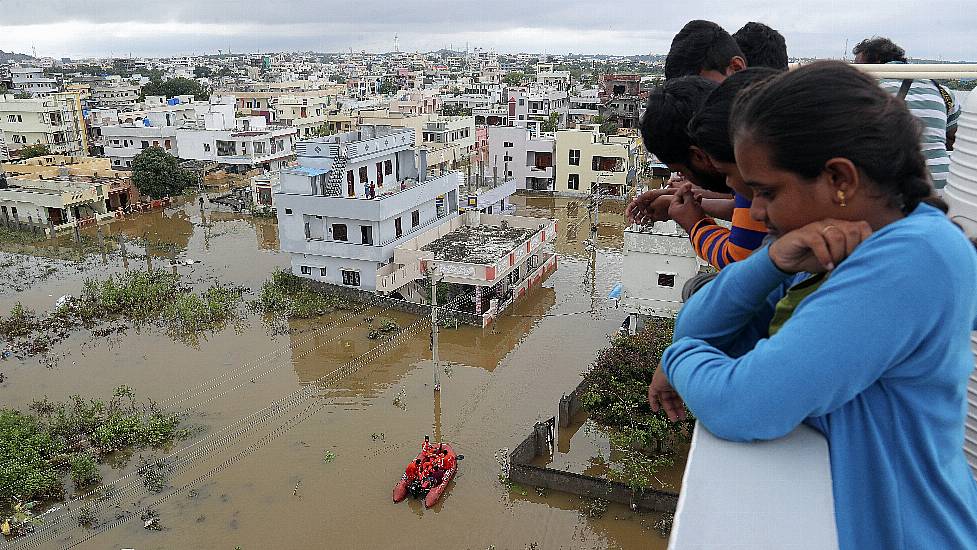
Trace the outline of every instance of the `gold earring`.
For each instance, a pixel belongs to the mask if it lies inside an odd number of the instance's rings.
[[[838,190],[837,193],[837,197],[840,203],[841,208],[842,207],[846,207],[847,206],[845,198],[845,194],[843,190]]]

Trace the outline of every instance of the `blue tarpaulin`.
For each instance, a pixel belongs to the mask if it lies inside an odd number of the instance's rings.
[[[176,105],[180,104],[180,102],[179,98],[171,98],[167,100],[167,105]]]

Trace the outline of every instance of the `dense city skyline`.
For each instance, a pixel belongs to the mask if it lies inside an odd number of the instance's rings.
[[[94,0],[81,4],[67,0],[0,0],[5,19],[0,25],[0,50],[54,57],[81,57],[201,55],[222,52],[312,51],[323,52],[360,51],[393,52],[396,38],[402,51],[432,51],[450,47],[456,50],[480,48],[506,53],[529,52],[533,53],[634,55],[666,52],[672,36],[690,18],[712,19],[732,32],[749,20],[763,21],[784,33],[792,57],[842,57],[860,39],[874,35],[888,36],[905,48],[911,57],[952,61],[977,59],[977,43],[972,39],[977,23],[977,11],[965,0],[942,2],[937,10],[918,10],[918,4],[906,1],[843,3],[832,0],[806,0],[786,5],[765,0],[724,3],[695,0],[675,8],[628,0],[600,6],[599,12],[592,4],[549,1],[537,2],[528,11],[525,3],[508,0],[490,3],[461,0],[448,3],[405,0],[394,6],[384,2],[353,3],[345,1],[301,2],[289,5],[249,0],[243,2],[174,0],[165,3],[135,4],[119,0]],[[635,16],[649,11],[649,17]]]

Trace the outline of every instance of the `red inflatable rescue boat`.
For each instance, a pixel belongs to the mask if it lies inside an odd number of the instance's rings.
[[[406,471],[393,490],[393,500],[396,504],[409,496],[424,499],[426,508],[432,508],[439,500],[457,471],[458,465],[458,457],[450,444],[441,443],[440,448],[447,450],[447,460],[452,466],[442,472],[438,471],[422,479],[416,479],[408,480]],[[423,450],[411,462],[415,460],[424,460],[425,454]],[[440,447],[432,444],[432,449],[436,450]]]

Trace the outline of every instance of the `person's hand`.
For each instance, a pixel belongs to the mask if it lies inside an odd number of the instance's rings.
[[[653,189],[640,194],[631,201],[626,208],[625,215],[629,223],[645,224],[668,219],[667,214],[668,206],[676,189],[668,188],[662,189]]]
[[[691,184],[688,183],[677,189],[668,208],[668,215],[688,233],[694,225],[707,216],[700,203],[696,198],[695,191]]]
[[[689,182],[685,176],[680,173],[673,173],[667,182],[666,187],[676,189],[680,187],[684,184]]]
[[[769,248],[769,256],[777,268],[787,273],[807,272],[812,273],[821,273],[833,270],[837,265],[851,254],[857,246],[871,235],[872,230],[867,222],[826,219],[809,224],[778,237]]]
[[[657,412],[661,409],[663,409],[667,417],[673,421],[685,420],[687,415],[684,402],[677,392],[671,386],[660,364],[653,375],[652,383],[648,386],[648,402],[653,412]]]

